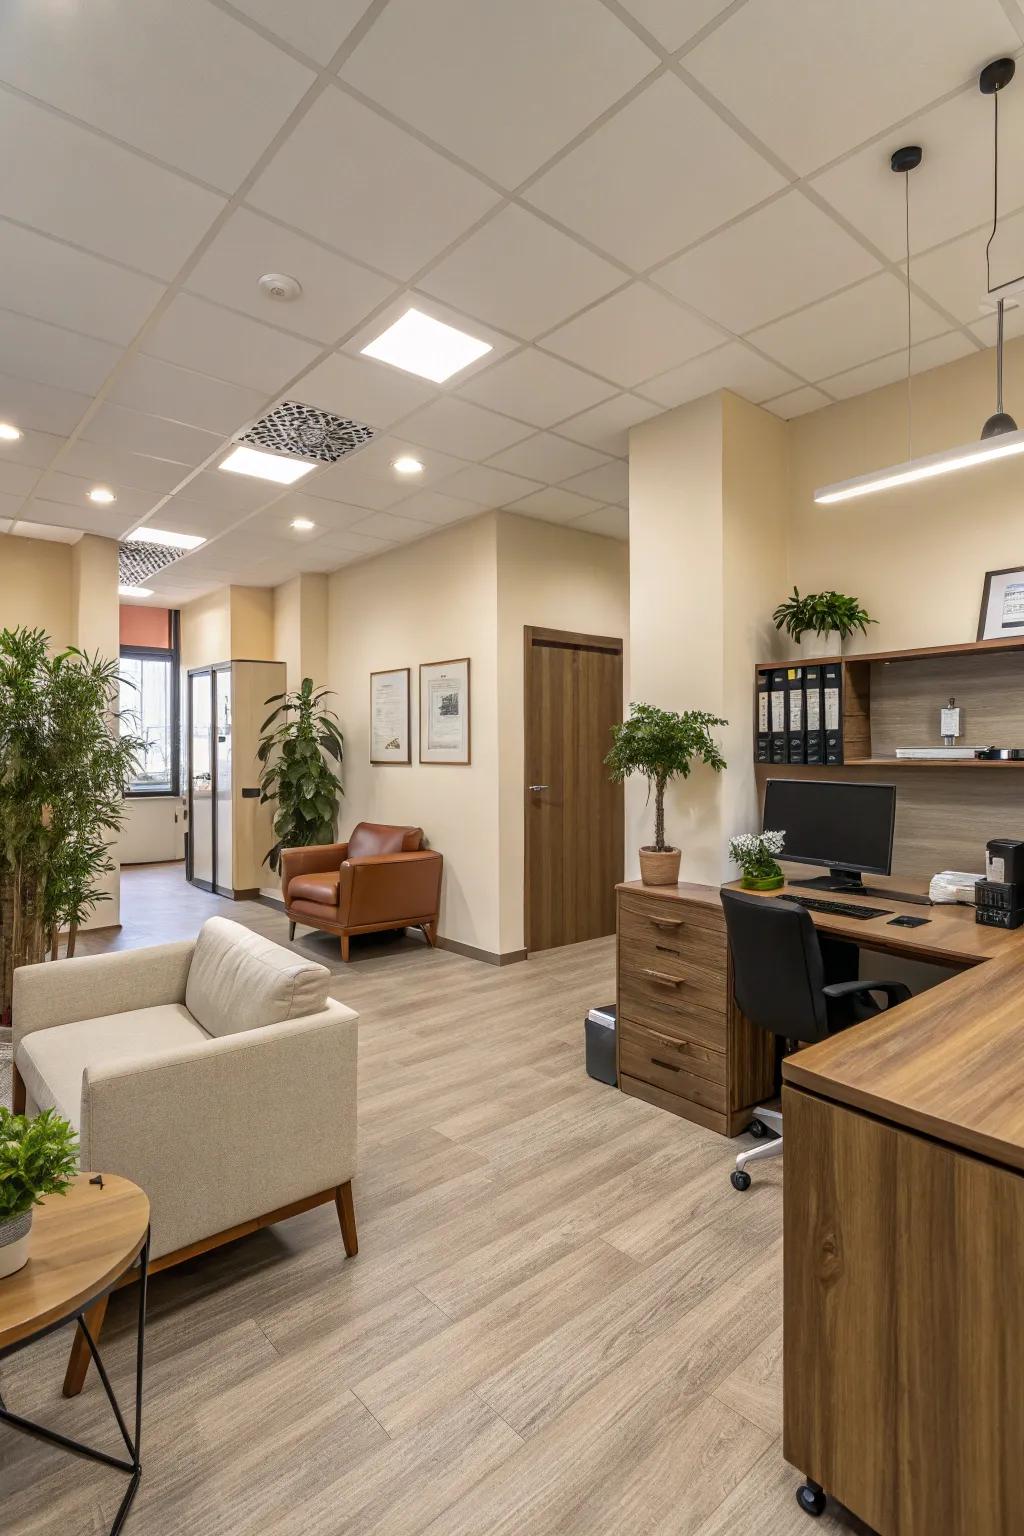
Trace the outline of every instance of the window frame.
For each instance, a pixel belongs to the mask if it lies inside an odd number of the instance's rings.
[[[152,647],[137,645],[123,645],[119,647],[119,659],[166,660],[171,670],[170,731],[171,784],[169,789],[160,786],[127,788],[124,798],[181,798],[180,699],[181,692],[179,611],[172,608],[169,612],[171,645],[167,647]]]

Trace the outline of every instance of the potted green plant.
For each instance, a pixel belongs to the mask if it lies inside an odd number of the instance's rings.
[[[27,1262],[33,1211],[46,1195],[66,1193],[77,1171],[77,1138],[69,1122],[50,1108],[33,1117],[15,1114],[0,1105],[0,1280],[14,1273]]]
[[[336,836],[338,795],[343,793],[342,780],[327,758],[340,766],[343,759],[343,737],[334,711],[322,705],[330,690],[316,689],[308,676],[297,691],[272,696],[264,702],[277,706],[262,724],[257,757],[263,766],[260,777],[261,803],[276,801],[273,829],[276,841],[263,860],[275,872],[279,869],[281,849],[332,843]]]
[[[866,635],[868,625],[876,623],[856,598],[832,591],[801,595],[794,585],[793,594],[775,608],[772,616],[777,630],[786,632],[797,646],[802,645],[804,635],[814,634],[814,654],[826,656],[841,654],[843,642],[856,630]]]
[[[759,834],[741,834],[731,840],[729,846],[729,857],[740,866],[742,873],[741,883],[744,888],[762,891],[776,890],[783,885],[785,877],[776,859],[783,849],[785,837],[784,831],[765,831]]]
[[[695,762],[702,762],[716,772],[726,768],[726,763],[711,733],[714,728],[726,726],[728,722],[704,711],[670,712],[645,703],[633,703],[628,720],[612,728],[613,745],[605,760],[616,783],[637,772],[648,781],[648,799],[653,790],[655,805],[655,838],[653,844],[642,847],[639,852],[642,881],[650,885],[670,885],[678,882],[681,851],[665,842],[664,799],[666,784],[675,777],[688,778]]]

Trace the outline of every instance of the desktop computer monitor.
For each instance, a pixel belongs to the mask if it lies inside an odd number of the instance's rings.
[[[781,830],[786,834],[782,860],[828,867],[829,875],[792,883],[825,890],[864,892],[862,873],[890,874],[895,810],[895,786],[805,779],[770,779],[766,786],[763,820],[764,830]]]

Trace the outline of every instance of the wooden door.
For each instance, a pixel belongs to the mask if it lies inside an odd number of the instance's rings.
[[[615,884],[623,878],[624,809],[622,785],[612,785],[603,761],[611,745],[611,727],[622,719],[622,640],[526,627],[524,696],[525,776],[525,931],[527,950],[536,951],[606,935],[615,932]]]

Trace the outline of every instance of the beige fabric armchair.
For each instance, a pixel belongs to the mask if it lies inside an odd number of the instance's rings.
[[[152,1206],[151,1271],[159,1269],[325,1201],[336,1201],[346,1253],[358,1251],[351,1186],[356,1160],[357,1013],[327,996],[330,971],[219,916],[206,922],[196,941],[19,968],[14,978],[15,1105],[31,1113],[53,1106],[79,1130],[81,1168],[124,1175],[145,1189]],[[78,1334],[65,1384],[66,1396],[80,1390],[89,1360]],[[103,1321],[104,1300],[90,1317],[94,1338]]]

